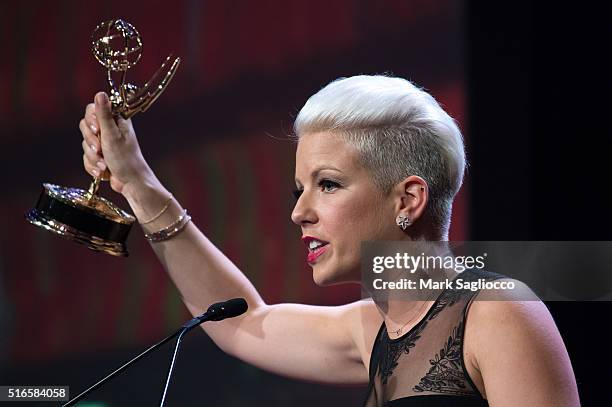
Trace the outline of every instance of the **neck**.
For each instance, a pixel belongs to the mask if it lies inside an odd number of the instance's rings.
[[[403,300],[397,300],[379,301],[375,302],[384,320],[386,328],[392,339],[402,335],[416,325],[427,313],[435,301],[435,298],[411,301]]]
[[[391,339],[396,338],[406,333],[422,320],[443,290],[445,286],[432,284],[427,289],[420,284],[429,280],[440,283],[450,280],[458,274],[453,269],[433,269],[421,269],[415,273],[407,273],[396,274],[394,280],[397,281],[408,280],[413,283],[415,288],[402,290],[391,289],[372,295],[373,299],[385,321],[385,325]],[[440,243],[425,246],[424,249],[428,256],[445,256],[449,254],[447,242],[438,242]],[[411,248],[413,252],[418,248]]]

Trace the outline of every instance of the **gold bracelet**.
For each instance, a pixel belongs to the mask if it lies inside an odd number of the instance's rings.
[[[149,220],[144,222],[140,222],[141,225],[145,225],[150,223],[158,219],[168,208],[173,198],[173,196],[171,193],[170,196],[167,201],[166,201],[164,206],[161,210],[161,211],[156,214],[153,218]]]
[[[167,240],[175,236],[182,231],[191,219],[186,210],[184,210],[177,220],[168,226],[160,230],[144,235],[145,238],[151,242],[159,242]]]

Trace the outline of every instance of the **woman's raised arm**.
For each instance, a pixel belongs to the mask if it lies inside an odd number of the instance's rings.
[[[190,221],[182,232],[170,239],[150,244],[181,293],[184,302],[193,315],[199,315],[212,303],[238,297],[246,298],[250,309],[243,316],[219,322],[203,324],[203,328],[221,349],[230,354],[264,369],[290,377],[329,383],[367,383],[368,378],[366,365],[376,330],[382,320],[372,302],[362,301],[340,307],[320,307],[295,304],[266,305],[247,277]],[[94,104],[89,104],[80,126],[83,135],[84,167],[93,176],[109,174],[111,187],[126,198],[145,233],[151,233],[172,224],[183,214],[183,209],[156,177],[142,155],[130,120],[113,119],[107,95],[98,92]]]

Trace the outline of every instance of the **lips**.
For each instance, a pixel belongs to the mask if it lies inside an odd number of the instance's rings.
[[[328,245],[326,245],[318,248],[313,251],[309,251],[308,255],[307,256],[307,262],[310,263],[315,263],[318,258],[324,253],[328,250]]]
[[[326,252],[329,247],[329,242],[310,236],[303,236],[302,240],[308,248],[307,262],[311,264],[316,262],[318,258]],[[316,242],[319,243],[319,246],[315,246],[312,242]]]

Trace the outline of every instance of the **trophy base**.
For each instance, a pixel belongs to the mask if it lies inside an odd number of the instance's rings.
[[[129,256],[125,242],[135,220],[133,216],[122,210],[106,199],[81,189],[63,187],[45,183],[44,188],[34,209],[30,210],[25,216],[26,220],[34,225],[85,246],[93,250],[117,256]]]

